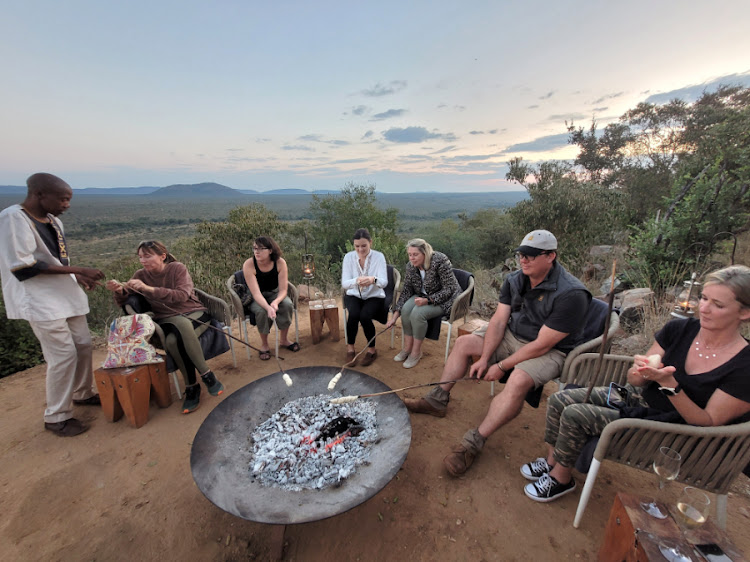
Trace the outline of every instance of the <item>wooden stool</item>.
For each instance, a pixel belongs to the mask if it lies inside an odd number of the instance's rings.
[[[339,320],[339,311],[335,299],[326,299],[322,300],[314,300],[309,302],[310,324],[313,344],[319,343],[322,337],[323,323],[327,324],[330,332],[332,341],[339,341],[340,337]]]
[[[659,550],[660,538],[671,544],[679,545],[680,550],[694,558],[692,547],[671,515],[665,519],[658,519],[647,514],[639,505],[647,499],[620,492],[616,496],[605,531],[604,539],[597,560],[606,562],[663,561],[664,557]],[[698,544],[717,543],[733,561],[747,560],[729,540],[728,536],[709,520],[700,527],[692,531]],[[660,504],[662,511],[668,507]]]
[[[139,428],[148,421],[150,397],[152,393],[158,406],[162,409],[172,404],[170,385],[164,362],[133,367],[109,369],[100,368],[95,371],[95,377],[105,418],[112,422],[119,420],[124,414],[132,427]]]

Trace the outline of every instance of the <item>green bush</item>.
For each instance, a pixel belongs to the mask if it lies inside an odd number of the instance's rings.
[[[5,306],[0,293],[0,378],[30,368],[44,361],[39,343],[28,322],[24,320],[7,320]]]

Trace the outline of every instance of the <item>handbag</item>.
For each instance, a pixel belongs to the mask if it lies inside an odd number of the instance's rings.
[[[162,362],[163,358],[159,355],[154,347],[147,341],[155,331],[154,320],[147,314],[137,314],[116,318],[111,324],[108,339],[108,353],[102,368],[115,368]]]

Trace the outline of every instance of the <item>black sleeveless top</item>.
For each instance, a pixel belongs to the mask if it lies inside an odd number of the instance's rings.
[[[255,255],[253,259],[256,272],[256,277],[261,293],[271,292],[278,289],[278,277],[277,262],[273,260],[273,268],[267,272],[263,272],[259,269]]]

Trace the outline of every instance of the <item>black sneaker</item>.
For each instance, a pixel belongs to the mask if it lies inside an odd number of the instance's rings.
[[[541,457],[535,460],[523,465],[520,470],[521,474],[528,480],[534,481],[538,481],[541,476],[548,473],[552,467],[547,462],[545,458]]]
[[[525,494],[531,499],[538,502],[550,502],[575,490],[576,486],[575,480],[571,478],[570,482],[566,484],[561,484],[547,473],[541,476],[537,482],[528,484],[524,488]]]

